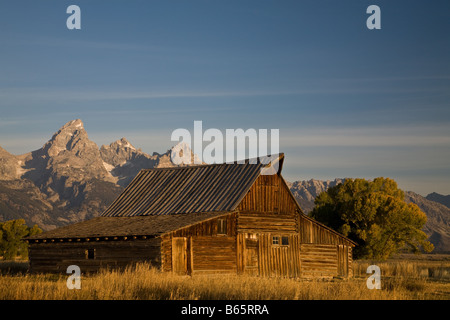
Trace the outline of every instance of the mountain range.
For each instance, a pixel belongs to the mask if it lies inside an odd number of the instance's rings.
[[[13,155],[0,147],[0,221],[22,218],[29,224],[38,224],[44,231],[68,224],[85,220],[99,215],[114,200],[141,169],[174,166],[170,159],[171,149],[162,154],[156,153],[149,155],[136,148],[124,138],[114,142],[107,146],[103,145],[99,148],[97,144],[90,140],[82,122],[78,119],[69,122],[59,129],[42,148],[22,155]]]
[[[161,154],[155,152],[150,155],[135,147],[125,138],[100,147],[94,142],[90,140],[81,120],[77,119],[69,122],[60,128],[42,148],[22,155],[12,155],[0,146],[0,221],[22,218],[30,225],[36,224],[44,230],[47,230],[96,217],[116,198],[141,169],[167,167],[175,166],[169,157],[174,148],[180,148],[180,144]],[[430,240],[435,246],[435,252],[450,252],[450,196],[432,193],[425,197],[410,191],[405,191],[405,201],[415,203],[427,214],[428,220],[424,228]],[[312,179],[307,181],[297,181],[287,183],[306,215],[313,209],[315,197],[324,191],[346,180],[338,179],[325,181]],[[190,151],[192,161],[195,156],[189,149],[184,149]]]

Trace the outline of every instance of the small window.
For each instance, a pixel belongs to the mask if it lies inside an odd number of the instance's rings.
[[[272,244],[275,245],[279,245],[279,237],[277,236],[273,236],[272,239]]]
[[[86,259],[90,260],[95,259],[95,249],[87,249],[85,253],[86,253]]]
[[[227,221],[224,219],[218,219],[217,222],[217,234],[227,234]]]
[[[273,236],[272,239],[272,245],[277,245],[288,246],[289,244],[289,237],[287,236]]]
[[[257,234],[253,233],[245,233],[245,238],[248,239],[256,240],[258,239]]]

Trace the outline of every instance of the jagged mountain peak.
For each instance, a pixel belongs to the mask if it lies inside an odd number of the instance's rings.
[[[120,139],[115,141],[108,145],[102,145],[100,149],[100,153],[103,161],[107,164],[115,167],[123,165],[132,160],[138,157],[149,158],[151,157],[140,150],[136,148],[125,138]]]
[[[313,201],[320,193],[325,191],[329,188],[337,185],[344,182],[348,178],[337,178],[333,180],[319,180],[313,179],[300,181],[296,181],[291,184],[291,188],[293,191],[294,195],[308,200],[309,201]]]
[[[60,128],[42,148],[27,154],[24,158],[23,174],[22,178],[26,178],[32,181],[48,196],[56,201],[72,201],[81,202],[85,195],[84,191],[92,181],[97,180],[105,181],[114,183],[115,179],[110,175],[104,167],[97,144],[90,140],[82,122],[79,118],[68,122]]]
[[[61,129],[80,129],[84,129],[84,125],[81,119],[74,119],[76,120],[72,120],[66,123]]]
[[[0,158],[8,158],[15,157],[14,155],[10,153],[5,149],[0,146]]]
[[[189,144],[183,141],[178,143],[168,150],[165,155],[166,155],[171,159],[173,158],[172,157],[177,155],[180,159],[184,159],[184,161],[190,161],[189,165],[200,164],[204,164],[204,163],[200,161],[200,159],[198,155],[194,153]],[[172,160],[169,161],[172,163]],[[187,155],[183,154],[186,153]]]
[[[125,137],[122,137],[122,138],[113,142],[108,145],[102,145],[100,149],[106,152],[109,151],[113,151],[117,153],[121,152],[121,150],[129,153],[140,153],[142,149],[138,149],[133,146]]]
[[[120,138],[122,139],[116,141],[115,143],[125,148],[128,148],[136,150],[136,148],[124,137]]]
[[[61,136],[66,136],[64,135],[72,136],[76,134],[86,133],[83,122],[79,119],[77,119],[68,122],[59,129],[53,136],[51,140],[53,140]]]
[[[100,153],[103,160],[104,167],[113,177],[117,179],[116,183],[122,186],[126,186],[136,175],[142,169],[169,167],[177,166],[178,165],[173,163],[171,158],[172,152],[177,152],[182,157],[183,152],[191,156],[191,165],[195,165],[194,161],[199,161],[198,156],[194,154],[188,145],[183,143],[178,143],[164,153],[160,154],[155,152],[151,155],[144,152],[140,149],[136,149],[125,137],[112,143],[108,146],[104,145],[100,148]]]
[[[8,153],[8,152],[0,146],[0,154],[6,153],[7,155]]]
[[[47,143],[43,146],[42,151],[50,157],[57,157],[61,152],[68,151],[74,153],[77,157],[87,153],[96,152],[93,150],[98,150],[98,146],[94,142],[90,140],[86,131],[83,123],[79,118],[68,122],[57,131]]]

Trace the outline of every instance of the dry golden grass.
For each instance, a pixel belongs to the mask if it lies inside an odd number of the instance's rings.
[[[142,263],[122,271],[102,271],[97,274],[82,276],[80,290],[69,290],[66,285],[67,275],[53,275],[49,274],[31,275],[23,272],[23,267],[11,268],[0,276],[0,299],[19,300],[68,300],[72,299],[95,300],[133,300],[137,299],[148,300],[178,300],[182,299],[197,300],[294,300],[298,299],[319,300],[342,299],[350,300],[359,299],[371,300],[380,299],[388,300],[403,299],[450,299],[450,261],[430,261],[396,260],[378,263],[366,261],[358,261],[354,262],[355,277],[349,280],[338,279],[324,280],[303,280],[226,275],[182,277],[160,272]],[[366,285],[366,269],[369,264],[377,264],[382,270],[382,290],[369,290]]]

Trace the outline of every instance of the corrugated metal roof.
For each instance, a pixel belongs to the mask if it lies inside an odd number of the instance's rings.
[[[245,163],[219,164],[182,167],[146,169],[141,171],[123,192],[101,216],[108,217],[121,217],[194,213],[203,212],[222,212],[234,210],[261,173],[261,169],[267,168],[266,161],[254,161],[247,159]],[[282,161],[283,154],[277,159]]]
[[[130,236],[157,236],[189,226],[199,222],[230,214],[232,213],[216,212],[218,213],[199,213],[170,215],[123,217],[98,217],[85,221],[62,227],[39,234],[28,237],[27,240],[56,239],[91,238],[99,237]]]

